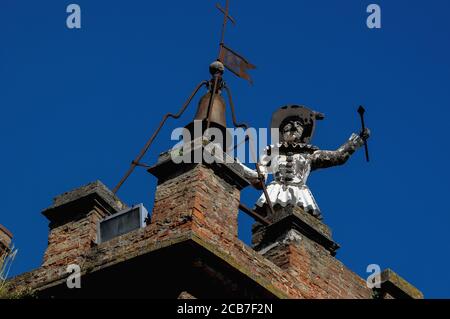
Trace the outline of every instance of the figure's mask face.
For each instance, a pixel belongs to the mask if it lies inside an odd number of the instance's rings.
[[[303,126],[300,120],[296,119],[292,119],[283,123],[281,127],[281,136],[282,142],[293,143],[302,143],[302,138],[304,130]]]

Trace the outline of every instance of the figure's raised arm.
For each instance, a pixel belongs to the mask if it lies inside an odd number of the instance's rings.
[[[352,134],[348,141],[335,151],[318,150],[311,155],[311,169],[314,170],[336,166],[345,164],[352,154],[359,148],[364,145],[365,140],[369,138],[371,130],[367,129],[360,134]]]

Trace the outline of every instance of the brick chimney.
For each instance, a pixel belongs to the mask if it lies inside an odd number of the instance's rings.
[[[0,223],[0,257],[4,255],[4,253],[7,253],[10,249],[11,242],[13,237],[12,233],[2,225]]]
[[[43,267],[57,267],[66,266],[72,263],[81,263],[86,252],[95,244],[97,235],[97,223],[105,217],[115,213],[124,208],[124,204],[103,184],[99,181],[97,181],[63,194],[56,197],[52,206],[42,212],[45,217],[50,221],[49,228],[48,246],[44,256]]]
[[[240,190],[250,184],[243,176],[240,166],[234,163],[230,164],[226,163],[221,164],[217,162],[210,164],[204,163],[191,164],[187,163],[175,164],[172,160],[173,151],[162,154],[154,167],[150,168],[149,172],[158,178],[158,183],[155,195],[155,199],[151,222],[158,225],[160,231],[168,233],[174,231],[188,231],[210,242],[219,242],[226,247],[227,242],[237,239],[238,233],[238,227],[237,223],[240,199]],[[192,152],[205,151],[201,142],[197,148],[193,148]]]
[[[401,298],[415,298],[422,299],[423,295],[420,291],[391,270],[385,270],[381,275],[381,288],[372,290],[368,288],[365,280],[357,275],[342,264],[335,256],[339,246],[332,238],[332,234],[330,228],[320,220],[305,212],[300,207],[289,207],[285,208],[274,207],[276,218],[270,218],[271,225],[264,226],[259,223],[254,223],[252,242],[255,250],[301,282],[307,283],[316,298],[343,298],[347,299],[362,298],[394,299]]]
[[[274,206],[275,216],[270,218],[271,225],[263,226],[258,222],[254,224],[252,241],[254,249],[271,261],[297,278],[300,282],[315,283],[310,289],[315,290],[318,298],[326,298],[333,296],[344,298],[368,298],[368,290],[363,280],[358,276],[346,268],[334,257],[339,246],[332,238],[332,234],[330,228],[320,220],[305,212],[300,207],[284,207]]]

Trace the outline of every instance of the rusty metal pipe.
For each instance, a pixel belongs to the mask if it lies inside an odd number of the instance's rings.
[[[231,91],[229,87],[224,82],[224,87],[226,91],[228,98],[232,115],[233,126],[238,127],[248,129],[248,125],[244,123],[237,123],[234,104],[232,97]]]
[[[259,222],[266,226],[270,225],[270,222],[265,218],[260,215],[253,210],[246,206],[245,204],[241,203],[239,205],[239,209],[246,213],[252,217]]]
[[[177,119],[182,115],[189,105],[192,100],[198,92],[202,86],[207,85],[208,81],[202,81],[194,90],[191,95],[182,107],[179,112],[175,114],[167,113],[163,118],[159,125],[136,158],[133,160],[131,165],[129,169],[116,186],[113,190],[113,193],[116,194],[123,184],[133,172],[137,165],[141,160],[149,149],[155,139],[159,133],[168,118],[172,118]]]
[[[216,72],[214,75],[213,85],[211,90],[210,99],[208,106],[207,113],[207,123],[206,130],[208,130],[210,128],[212,108],[215,99],[217,87],[221,76],[219,72]]]
[[[259,164],[257,160],[255,152],[252,147],[250,142],[250,149],[254,158],[256,165],[255,164],[256,169],[266,201],[267,204],[272,215],[274,216],[274,210],[268,194],[264,179],[261,172]],[[235,109],[232,97],[231,91],[228,86],[224,83],[224,87],[228,95],[231,112],[232,113],[233,125],[236,127],[240,127],[248,129],[248,125],[244,123],[241,124],[237,123],[237,120],[235,114]],[[256,188],[253,184],[252,186]]]

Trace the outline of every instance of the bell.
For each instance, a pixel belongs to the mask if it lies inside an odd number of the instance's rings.
[[[214,101],[212,104],[210,113],[210,122],[212,127],[227,128],[226,121],[226,114],[225,116],[226,108],[226,104],[224,98],[219,94],[215,94]],[[208,108],[210,101],[211,97],[211,93],[209,92],[203,96],[200,100],[196,115],[195,114],[194,120],[207,120],[208,114]]]

